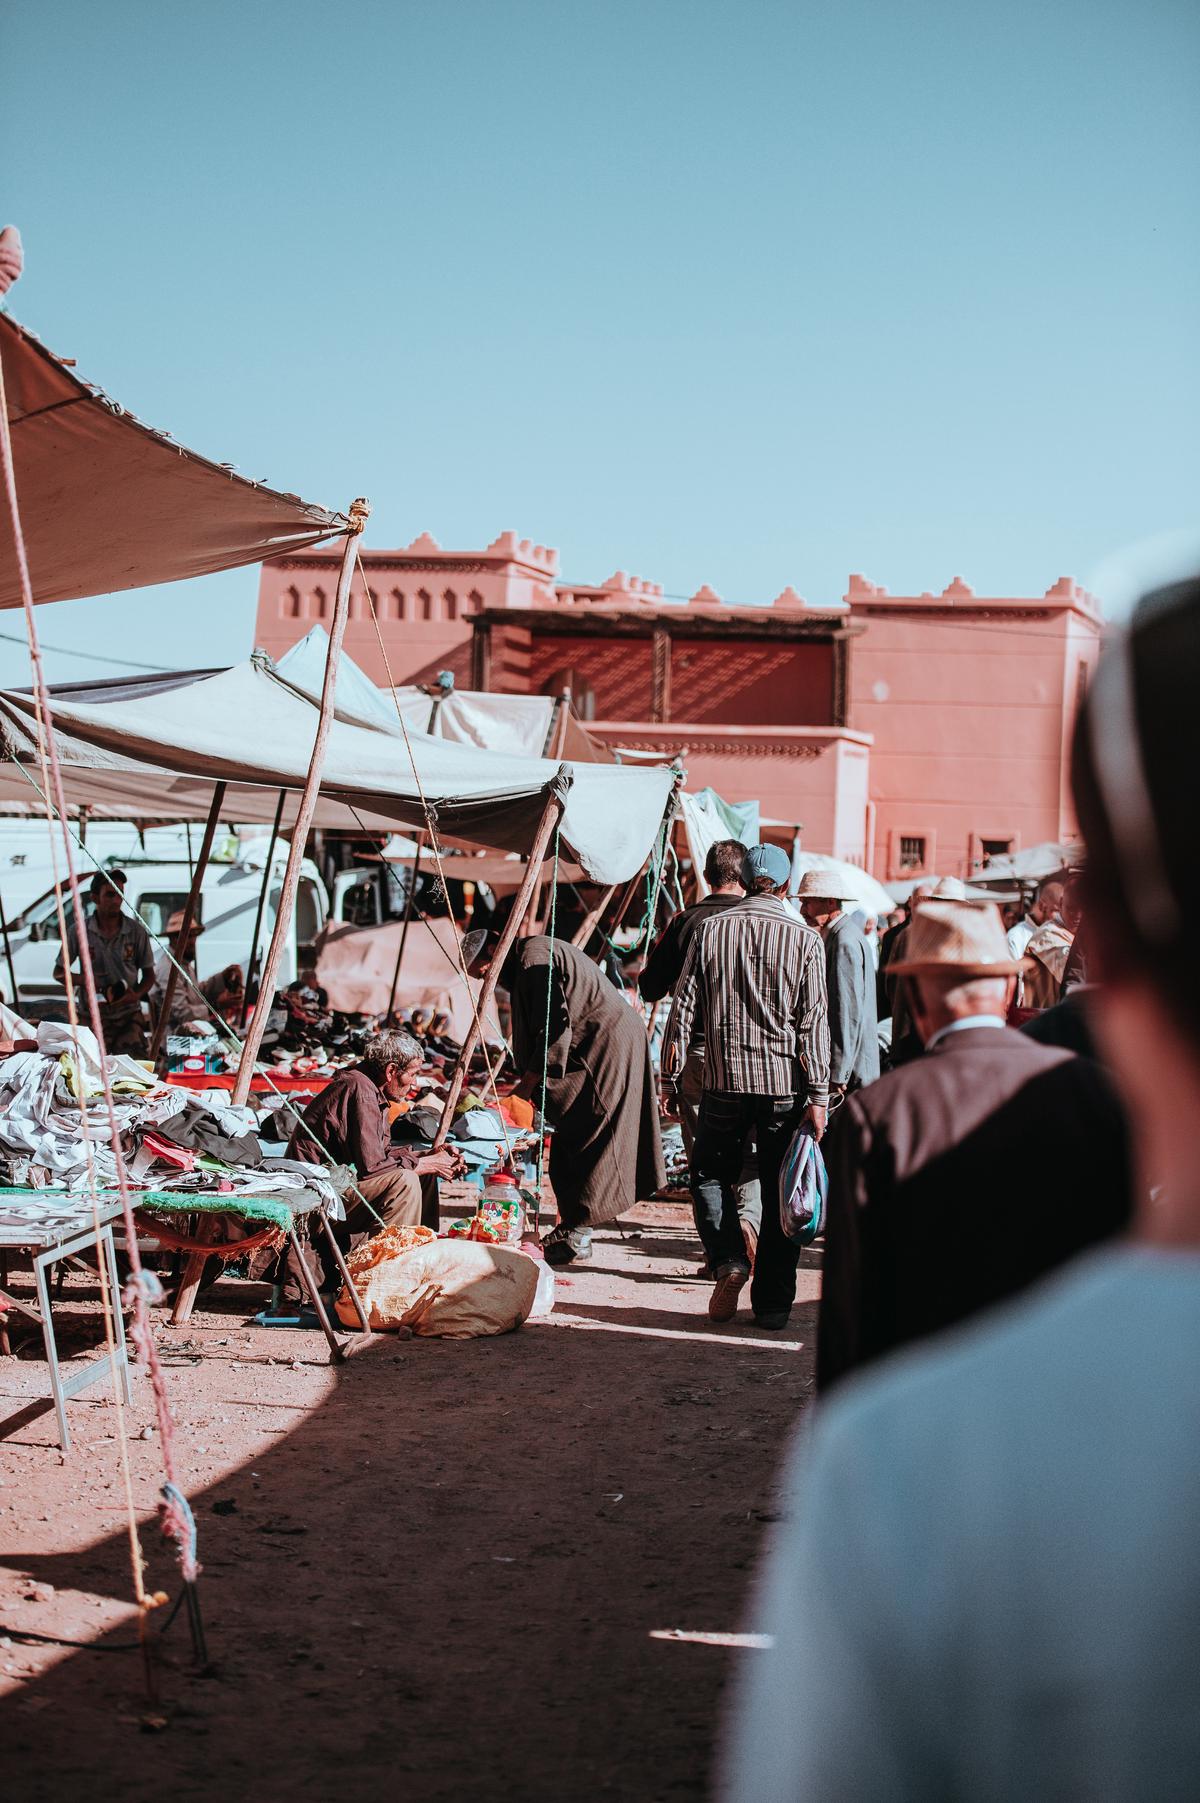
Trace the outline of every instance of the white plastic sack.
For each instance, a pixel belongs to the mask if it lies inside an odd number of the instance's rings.
[[[524,1254],[494,1243],[458,1240],[433,1240],[382,1260],[363,1275],[356,1284],[373,1330],[407,1327],[416,1335],[461,1338],[500,1334],[520,1326],[532,1312],[538,1288],[539,1263]],[[343,1294],[336,1309],[346,1326],[359,1325],[349,1299]]]

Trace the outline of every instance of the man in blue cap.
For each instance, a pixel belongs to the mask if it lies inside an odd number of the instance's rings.
[[[824,950],[820,936],[795,915],[785,900],[791,872],[790,857],[775,845],[761,844],[747,851],[741,870],[747,899],[707,921],[692,939],[667,1026],[662,1065],[665,1081],[677,1080],[694,1031],[705,1041],[703,1092],[691,1173],[698,1223],[715,1281],[708,1309],[710,1320],[727,1321],[736,1313],[740,1292],[751,1273],[737,1212],[737,1186],[747,1139],[756,1134],[763,1203],[761,1230],[754,1263],[751,1302],[757,1326],[774,1332],[786,1328],[795,1295],[798,1248],[782,1234],[778,1200],[780,1167],[797,1126],[806,1117],[817,1139],[824,1132],[830,1057]]]

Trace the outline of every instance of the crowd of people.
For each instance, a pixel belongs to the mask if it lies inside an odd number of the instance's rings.
[[[601,963],[561,937],[517,937],[498,972],[499,934],[486,925],[465,935],[462,965],[477,980],[496,974],[510,1013],[511,1095],[543,1110],[558,1223],[544,1245],[554,1266],[590,1260],[594,1231],[665,1187],[662,1123],[680,1123],[713,1323],[733,1322],[746,1291],[755,1328],[777,1336],[792,1319],[801,1249],[781,1210],[781,1177],[799,1134],[820,1146],[828,1176],[817,1336],[817,1405],[789,1471],[789,1510],[760,1591],[769,1650],[757,1656],[727,1757],[726,1794],[739,1800],[1066,1796],[1155,1799],[1200,1794],[1200,1717],[1194,1663],[1200,1648],[1200,1272],[1200,958],[1187,914],[1196,853],[1190,813],[1191,686],[1200,675],[1200,585],[1149,600],[1134,630],[1108,654],[1079,718],[1073,776],[1086,862],[1005,907],[971,896],[957,878],[917,886],[892,922],[864,922],[838,865],[815,866],[793,891],[791,859],[775,845],[719,841],[707,854],[704,895],[671,918],[636,977],[643,1005],[670,1004],[656,1073],[644,1020]],[[430,1062],[458,1056],[446,1018],[415,1010],[404,1030],[381,1029],[306,1108],[291,1154],[351,1166],[360,1200],[338,1233],[343,1247],[382,1224],[438,1224],[437,1182],[463,1170],[457,1151],[396,1142],[388,1118]],[[141,1001],[169,984],[140,920],[123,911],[119,871],[97,880],[86,928],[109,1051],[140,1050]],[[218,1011],[241,1003],[241,971],[233,966],[201,988]],[[170,922],[173,954],[194,978],[194,936]],[[72,928],[61,962],[80,957]]]

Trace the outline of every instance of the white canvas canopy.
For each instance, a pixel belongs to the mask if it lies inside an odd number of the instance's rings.
[[[233,786],[225,804],[230,818],[249,821],[272,818],[279,789],[300,790],[308,769],[316,720],[314,704],[275,672],[266,659],[256,658],[215,675],[167,680],[130,700],[54,700],[54,720],[69,802],[74,807],[103,795],[109,808],[123,791],[123,817],[158,817],[206,812],[217,780]],[[331,727],[321,782],[322,797],[376,819],[420,829],[426,822],[420,789],[435,813],[438,830],[449,837],[503,851],[529,852],[552,789],[563,795],[562,844],[591,880],[610,885],[631,878],[649,855],[673,792],[674,776],[668,768],[636,769],[501,756],[412,732],[409,739],[421,778],[419,788],[404,739],[337,719]],[[12,757],[37,771],[34,702],[30,694],[0,691],[0,721]],[[18,769],[0,767],[0,802],[29,806],[30,788]]]
[[[17,488],[35,601],[46,602],[91,596],[197,576],[293,552],[345,531],[348,518],[241,477],[229,466],[208,461],[139,422],[97,388],[85,382],[10,317],[0,313],[0,345]],[[8,509],[0,509],[0,609],[21,605],[17,560]]]

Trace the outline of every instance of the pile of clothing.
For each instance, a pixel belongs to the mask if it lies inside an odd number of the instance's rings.
[[[342,1196],[351,1174],[264,1154],[254,1111],[229,1106],[220,1093],[199,1095],[160,1082],[143,1065],[123,1056],[107,1059],[117,1130],[129,1175],[139,1188],[201,1199],[227,1195],[233,1208],[239,1196],[287,1197],[304,1190],[314,1193],[331,1218],[343,1218]],[[88,1191],[93,1173],[100,1188],[116,1187],[117,1168],[97,1042],[91,1031],[45,1022],[37,1030],[37,1050],[19,1051],[0,1061],[0,1183],[17,1188],[57,1187],[72,1191]]]

